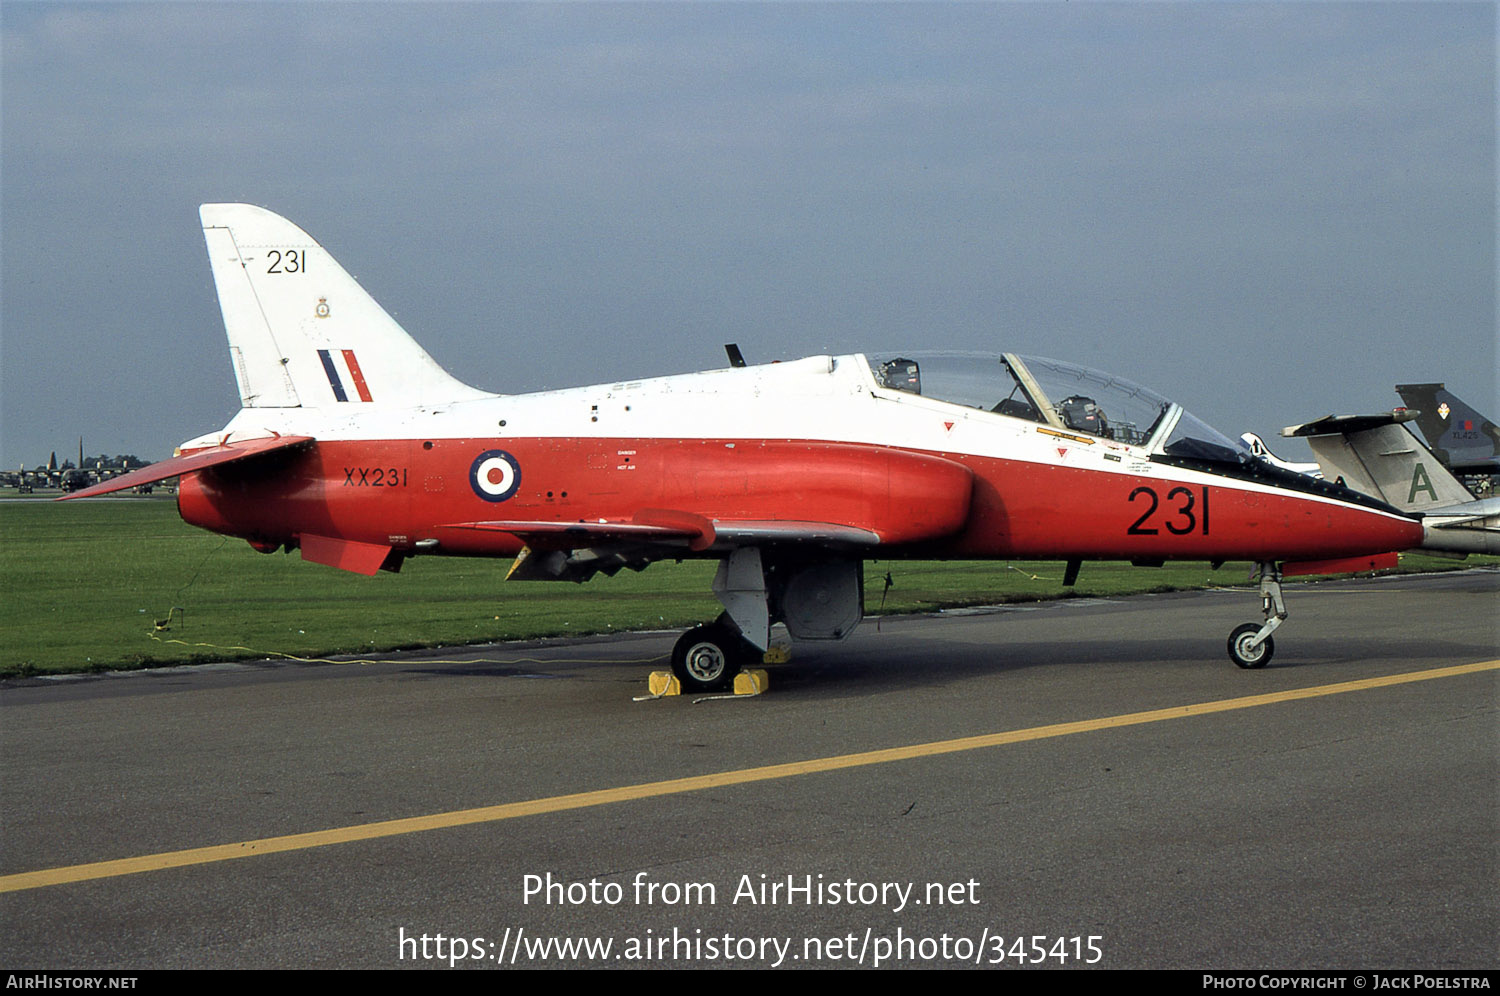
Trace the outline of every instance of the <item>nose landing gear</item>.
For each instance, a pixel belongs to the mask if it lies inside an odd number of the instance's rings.
[[[1274,645],[1271,634],[1288,616],[1281,589],[1281,571],[1275,562],[1268,561],[1257,564],[1265,620],[1263,624],[1248,623],[1235,627],[1228,639],[1228,654],[1237,666],[1247,669],[1258,669],[1266,666],[1274,654]]]

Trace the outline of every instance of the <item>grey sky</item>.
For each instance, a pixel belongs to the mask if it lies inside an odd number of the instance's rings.
[[[1496,416],[1496,12],[1491,4],[712,4],[77,4],[6,2],[0,9],[3,63],[0,96],[0,467],[87,449],[162,458],[180,441],[224,424],[237,402],[195,208],[203,201],[246,200],[290,217],[329,249],[442,364],[477,387],[516,392],[723,366],[722,342],[738,341],[750,361],[899,346],[1029,351],[1102,367],[1168,394],[1231,436],[1326,414],[1397,406],[1394,383],[1434,379]]]

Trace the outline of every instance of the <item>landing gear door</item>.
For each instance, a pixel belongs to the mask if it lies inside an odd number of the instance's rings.
[[[786,579],[779,594],[779,614],[793,637],[802,640],[842,640],[857,627],[863,616],[863,591],[862,562],[853,560],[834,560],[810,564],[794,569]]]

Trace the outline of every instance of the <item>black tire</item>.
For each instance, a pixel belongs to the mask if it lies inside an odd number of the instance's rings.
[[[672,655],[672,670],[686,692],[719,691],[731,688],[746,656],[744,639],[734,629],[719,623],[696,626],[683,634],[676,643]]]
[[[1229,655],[1236,665],[1244,669],[1257,669],[1265,667],[1274,654],[1274,643],[1269,635],[1260,645],[1252,650],[1248,646],[1252,638],[1263,627],[1259,623],[1246,623],[1236,628],[1231,632],[1227,644]]]

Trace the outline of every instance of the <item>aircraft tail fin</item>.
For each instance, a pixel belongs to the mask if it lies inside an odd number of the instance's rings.
[[[1323,477],[1377,498],[1405,512],[1419,512],[1471,501],[1473,496],[1402,423],[1415,417],[1414,413],[1398,411],[1374,416],[1332,416],[1281,430],[1284,436],[1305,436],[1323,470]]]
[[[1443,383],[1397,384],[1396,390],[1408,408],[1418,410],[1417,425],[1436,456],[1445,465],[1461,471],[1465,469],[1492,472],[1500,468],[1500,427],[1447,390]]]
[[[488,397],[445,372],[315,240],[289,221],[265,209],[245,204],[204,204],[199,211],[230,348],[231,360],[244,408],[287,407],[324,408],[360,404],[396,408]]]

